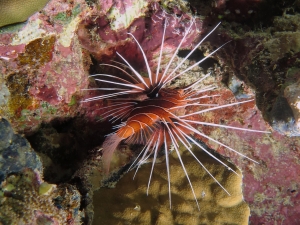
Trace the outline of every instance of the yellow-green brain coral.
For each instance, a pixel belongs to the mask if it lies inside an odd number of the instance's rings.
[[[115,189],[101,189],[95,192],[93,197],[94,213],[93,225],[106,224],[121,224],[144,225],[154,224],[159,225],[181,224],[196,225],[203,224],[207,225],[211,224],[226,225],[248,225],[248,221],[250,214],[250,210],[247,204],[243,199],[242,186],[242,175],[239,169],[231,164],[230,166],[239,176],[230,171],[208,155],[196,147],[193,152],[202,162],[204,165],[231,195],[226,194],[219,186],[186,150],[182,152],[182,159],[184,162],[198,199],[200,210],[197,207],[189,185],[181,166],[174,151],[170,155],[170,169],[172,204],[172,209],[170,209],[166,167],[165,162],[155,164],[150,188],[148,196],[146,194],[148,180],[151,167],[151,163],[143,165],[133,181],[134,170],[125,175],[117,184]]]
[[[46,4],[49,0],[28,0],[24,1],[16,0],[0,0],[0,27],[10,24],[26,21],[28,18],[30,16],[37,11],[41,10]]]

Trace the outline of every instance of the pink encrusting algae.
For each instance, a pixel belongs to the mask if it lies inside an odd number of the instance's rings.
[[[196,125],[215,127],[253,132],[269,133],[268,132],[213,123],[202,121],[193,120],[193,116],[253,101],[254,100],[248,100],[221,105],[203,103],[204,99],[217,97],[208,93],[216,88],[212,85],[199,88],[202,82],[211,75],[209,73],[204,76],[195,82],[185,87],[177,88],[169,88],[168,84],[200,64],[224,46],[226,43],[221,46],[207,55],[201,60],[190,66],[186,69],[180,72],[180,67],[188,58],[218,26],[218,25],[204,37],[182,61],[173,70],[170,67],[182,44],[194,25],[194,20],[190,18],[190,25],[184,32],[183,36],[175,51],[166,66],[161,66],[162,55],[164,48],[166,26],[168,26],[168,20],[165,18],[162,39],[156,70],[151,69],[143,49],[133,34],[128,33],[129,37],[133,38],[142,54],[147,71],[147,77],[145,77],[132,66],[120,53],[116,52],[124,63],[108,64],[101,64],[104,66],[113,67],[119,70],[124,75],[122,76],[107,74],[97,74],[91,75],[98,83],[110,86],[85,89],[90,90],[104,91],[105,94],[85,99],[84,102],[99,100],[107,100],[108,104],[104,107],[103,118],[108,118],[113,122],[121,121],[121,123],[115,126],[117,131],[112,133],[107,136],[103,144],[103,159],[104,169],[108,174],[111,159],[114,152],[121,141],[130,144],[142,144],[145,146],[132,164],[130,168],[136,167],[136,171],[151,156],[153,156],[152,166],[148,183],[148,192],[156,159],[161,148],[163,149],[166,157],[166,168],[168,176],[169,198],[171,208],[170,174],[169,159],[168,157],[170,146],[174,148],[184,172],[187,178],[199,210],[200,209],[194,189],[180,155],[179,145],[183,145],[203,168],[228,195],[231,195],[215,178],[195,155],[191,149],[193,144],[197,146],[234,173],[238,174],[210,152],[192,136],[196,135],[220,145],[253,162],[257,162],[234,149],[208,136],[194,127]],[[188,113],[188,108],[198,106],[200,109],[194,112]]]

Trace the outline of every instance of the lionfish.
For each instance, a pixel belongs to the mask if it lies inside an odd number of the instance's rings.
[[[163,148],[165,155],[166,167],[168,179],[169,197],[170,207],[171,209],[171,187],[170,182],[169,153],[170,145],[175,150],[179,160],[190,186],[198,208],[199,206],[193,186],[180,155],[179,144],[182,144],[203,168],[226,193],[230,195],[227,190],[223,187],[205,167],[192,151],[192,144],[197,146],[223,165],[233,172],[237,174],[234,170],[229,167],[222,161],[212,154],[193,137],[194,133],[222,146],[256,163],[257,162],[232,148],[208,136],[202,132],[196,129],[193,125],[202,125],[247,131],[254,132],[266,132],[261,131],[193,120],[189,119],[191,116],[248,102],[254,100],[248,100],[224,105],[220,105],[201,104],[201,99],[212,97],[214,96],[203,95],[199,97],[199,95],[216,88],[211,86],[196,90],[197,86],[211,74],[207,74],[200,79],[184,88],[173,88],[167,87],[168,84],[200,64],[206,59],[210,57],[217,51],[223,47],[226,43],[219,47],[204,58],[183,71],[177,72],[181,66],[188,58],[203,42],[210,34],[216,30],[220,23],[209,32],[182,60],[172,71],[169,71],[172,63],[193,25],[195,21],[192,21],[172,56],[161,73],[162,54],[164,46],[165,34],[167,22],[165,21],[157,67],[155,73],[151,70],[146,56],[141,46],[133,34],[129,33],[127,34],[133,38],[141,52],[147,69],[148,77],[143,76],[131,66],[125,58],[117,52],[116,53],[123,61],[126,64],[120,64],[124,67],[131,70],[131,74],[121,67],[111,64],[99,64],[106,66],[113,67],[119,70],[124,74],[124,78],[109,74],[97,74],[91,75],[96,81],[112,85],[112,87],[106,88],[93,88],[84,90],[94,90],[109,91],[111,93],[85,99],[84,102],[109,99],[108,106],[101,108],[107,110],[102,115],[103,118],[111,118],[112,122],[121,121],[121,123],[115,126],[116,131],[108,135],[103,144],[103,160],[104,170],[108,172],[112,155],[122,140],[129,144],[143,143],[144,147],[138,155],[128,170],[134,167],[138,168],[151,156],[153,156],[152,167],[150,173],[147,191],[148,193],[155,162],[158,156],[158,152]],[[185,108],[190,106],[205,106],[206,108],[192,113],[185,114]]]

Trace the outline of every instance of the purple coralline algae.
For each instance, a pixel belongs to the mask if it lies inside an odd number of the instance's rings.
[[[16,30],[8,28],[4,28],[0,35],[0,64],[1,81],[0,109],[1,115],[9,119],[15,129],[22,132],[29,133],[37,129],[41,123],[59,117],[64,118],[73,116],[79,111],[78,106],[79,98],[82,88],[86,87],[87,83],[87,79],[89,60],[83,58],[84,54],[78,43],[74,35],[81,17],[80,1],[74,5],[68,2],[60,3],[51,0],[43,10],[29,18],[27,23],[22,27]]]

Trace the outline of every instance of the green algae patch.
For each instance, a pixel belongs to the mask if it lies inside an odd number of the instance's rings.
[[[300,32],[293,32],[290,31],[286,32],[278,32],[273,35],[273,38],[268,41],[264,44],[266,48],[270,53],[270,57],[272,61],[276,61],[283,58],[287,56],[290,56],[296,52],[300,52]]]
[[[54,18],[55,20],[60,21],[66,24],[72,22],[70,21],[74,18],[80,13],[81,9],[79,4],[77,4],[72,10],[71,12],[61,12],[57,14]]]
[[[72,95],[71,100],[68,104],[68,106],[72,106],[76,104],[77,102],[76,98],[77,97],[73,96]]]
[[[43,38],[39,38],[32,41],[25,47],[25,52],[21,54],[20,55],[18,59],[19,59],[19,63],[22,65],[27,65],[32,66],[38,68],[51,60],[55,42],[57,40],[56,39],[54,35]]]
[[[52,192],[51,191],[57,186],[54,184],[50,184],[46,182],[44,182],[40,184],[38,191],[39,195],[50,195],[48,194]]]
[[[49,114],[56,114],[57,110],[58,109],[52,106],[47,102],[43,102],[42,101],[41,106],[46,113]]]

